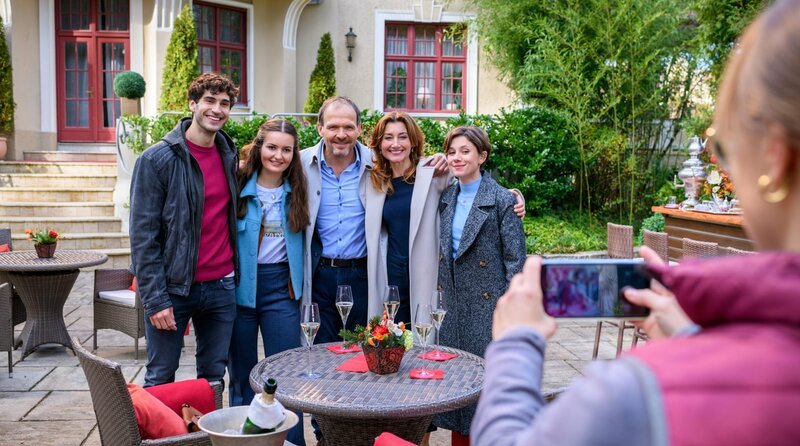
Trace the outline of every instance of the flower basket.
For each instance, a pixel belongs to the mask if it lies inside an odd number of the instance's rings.
[[[396,373],[398,370],[406,350],[405,346],[401,345],[386,348],[363,345],[362,348],[368,368],[371,372],[382,375]]]
[[[388,317],[385,310],[382,316],[374,316],[365,327],[357,325],[355,331],[341,330],[340,334],[345,341],[345,346],[356,344],[361,347],[369,370],[374,373],[383,375],[397,372],[405,352],[413,346],[413,337],[411,331],[405,328],[405,324],[401,322],[396,323]]]
[[[56,243],[46,244],[42,244],[36,243],[34,245],[38,258],[52,258],[55,252],[57,244]]]

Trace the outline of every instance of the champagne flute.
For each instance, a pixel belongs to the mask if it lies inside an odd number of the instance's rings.
[[[346,328],[346,322],[353,306],[353,299],[351,287],[348,285],[339,285],[337,289],[336,304],[337,309],[342,320],[343,328]],[[344,346],[338,347],[343,350]]]
[[[431,319],[435,329],[435,346],[434,351],[430,354],[430,358],[437,360],[445,359],[445,355],[438,349],[440,345],[439,342],[439,335],[442,324],[447,311],[444,296],[444,292],[441,290],[437,290],[432,292],[431,305]]]
[[[389,319],[393,321],[398,310],[400,305],[399,290],[396,285],[388,285],[383,303]]]
[[[320,317],[319,308],[317,303],[312,303],[308,304],[304,304],[302,310],[301,329],[305,337],[308,346],[307,363],[307,372],[303,376],[310,378],[317,378],[322,376],[312,371],[311,349],[314,339],[319,329],[321,321]]]
[[[423,357],[427,352],[428,337],[433,327],[431,315],[431,306],[428,304],[417,304],[416,308],[416,312],[414,316],[414,330],[423,348]],[[433,377],[433,373],[425,368],[419,369],[419,376],[422,378],[429,378]]]

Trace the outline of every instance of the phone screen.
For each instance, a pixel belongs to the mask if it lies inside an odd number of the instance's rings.
[[[641,260],[598,259],[592,260],[570,260],[555,259],[544,261],[542,273],[543,300],[545,311],[553,317],[570,318],[643,318],[649,314],[650,309],[632,304],[622,295],[621,290],[628,286],[639,289],[649,287],[650,278]]]

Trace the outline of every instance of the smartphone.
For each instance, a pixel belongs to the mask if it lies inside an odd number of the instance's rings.
[[[546,312],[553,317],[563,318],[642,319],[650,313],[648,308],[636,305],[625,299],[621,290],[626,287],[641,289],[649,287],[651,277],[642,259],[544,259],[542,273],[543,304]]]

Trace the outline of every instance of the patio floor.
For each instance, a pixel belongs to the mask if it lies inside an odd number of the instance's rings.
[[[21,362],[19,350],[13,352],[13,377],[9,378],[6,367],[0,369],[0,445],[101,445],[87,383],[76,358],[71,351],[57,345],[44,345]],[[560,328],[549,344],[546,354],[544,381],[545,390],[567,386],[584,368],[590,361],[595,330],[592,322],[561,322]],[[91,350],[93,321],[92,304],[93,272],[82,272],[79,277],[65,306],[64,312],[67,328],[71,336],[79,338],[85,347]],[[131,382],[142,384],[146,354],[144,339],[140,340],[140,358],[138,362],[134,360],[133,338],[112,330],[101,330],[98,335],[98,355],[121,363],[124,376]],[[176,380],[195,378],[194,352],[195,348],[193,336],[188,336]],[[599,357],[603,359],[613,358],[615,351],[616,331],[611,327],[603,331]],[[432,435],[431,446],[450,445],[449,431],[439,430]],[[307,445],[315,444],[307,415],[305,419]],[[629,332],[624,343],[627,349],[631,341]],[[23,325],[18,325],[16,335],[20,333]],[[6,352],[0,352],[0,357],[5,358]]]

